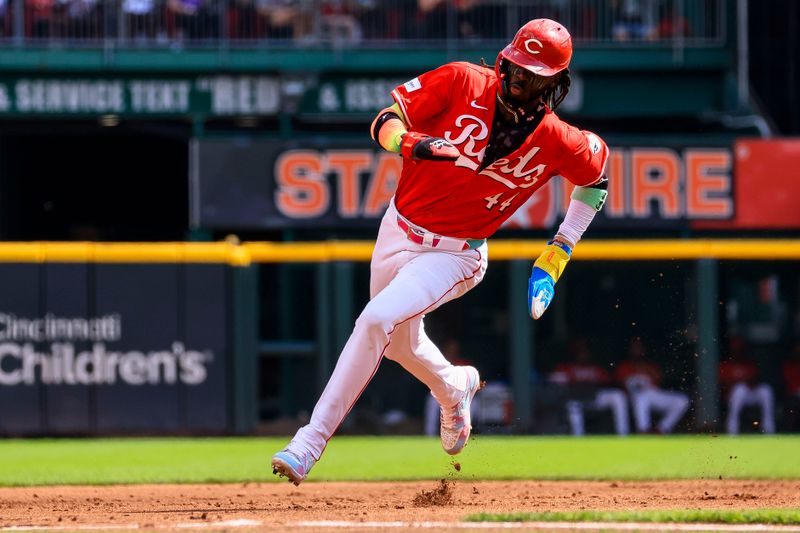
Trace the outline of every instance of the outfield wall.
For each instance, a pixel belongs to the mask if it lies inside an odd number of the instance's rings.
[[[259,356],[278,358],[287,363],[301,355],[315,360],[314,390],[290,391],[313,399],[324,384],[359,309],[352,303],[355,284],[354,265],[369,260],[373,244],[366,242],[280,243],[60,243],[0,243],[0,435],[250,433],[256,428],[259,406],[265,397],[286,394],[285,390],[257,390]],[[585,241],[575,250],[575,262],[618,262],[625,265],[640,261],[668,265],[691,263],[696,265],[690,278],[697,303],[698,352],[704,354],[695,361],[698,426],[707,426],[719,418],[715,371],[719,357],[720,287],[719,262],[800,260],[800,239],[746,240]],[[541,242],[499,239],[490,244],[492,261],[506,262],[508,295],[508,321],[507,356],[517,420],[522,431],[535,429],[532,383],[527,379],[534,365],[533,323],[522,304],[531,260],[539,253]],[[279,292],[292,292],[293,284],[259,296],[258,269],[273,264],[314,264],[316,300],[304,301],[295,293],[294,304],[314,331],[313,340],[264,339],[258,323],[285,310]],[[291,375],[282,375],[281,388],[292,382]],[[570,291],[569,276],[559,291]],[[580,280],[576,264],[574,280]]]
[[[223,263],[163,262],[134,264],[120,257],[121,262],[44,260],[37,262],[0,262],[0,435],[133,434],[216,434],[252,431],[255,423],[255,383],[254,312],[243,309],[252,301],[247,272]]]

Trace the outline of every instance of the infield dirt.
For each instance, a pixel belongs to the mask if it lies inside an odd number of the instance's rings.
[[[462,476],[439,481],[405,482],[307,482],[298,487],[285,483],[181,485],[72,486],[0,488],[0,529],[34,526],[57,529],[84,528],[88,525],[156,529],[185,528],[189,524],[256,521],[271,530],[296,529],[299,522],[319,520],[419,522],[423,521],[458,522],[471,513],[489,512],[599,510],[800,508],[800,481],[714,480],[631,482],[587,481],[472,481]]]

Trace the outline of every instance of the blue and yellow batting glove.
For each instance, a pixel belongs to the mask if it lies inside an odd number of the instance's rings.
[[[550,304],[554,296],[554,286],[563,272],[571,256],[572,248],[565,243],[550,240],[539,257],[534,263],[528,285],[528,303],[529,311],[533,319],[539,319]]]

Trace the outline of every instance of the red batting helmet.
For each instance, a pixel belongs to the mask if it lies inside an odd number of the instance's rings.
[[[505,59],[538,75],[549,77],[567,68],[570,62],[572,54],[572,43],[570,34],[564,26],[551,19],[534,19],[522,26],[518,31],[510,44],[503,49],[500,54]]]

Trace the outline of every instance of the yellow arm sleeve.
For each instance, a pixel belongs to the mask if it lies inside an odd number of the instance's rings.
[[[401,151],[401,143],[403,134],[407,133],[407,127],[404,116],[398,104],[396,103],[380,111],[373,121],[370,130],[373,139],[382,147],[388,151],[398,153]],[[387,119],[387,113],[390,114]]]

